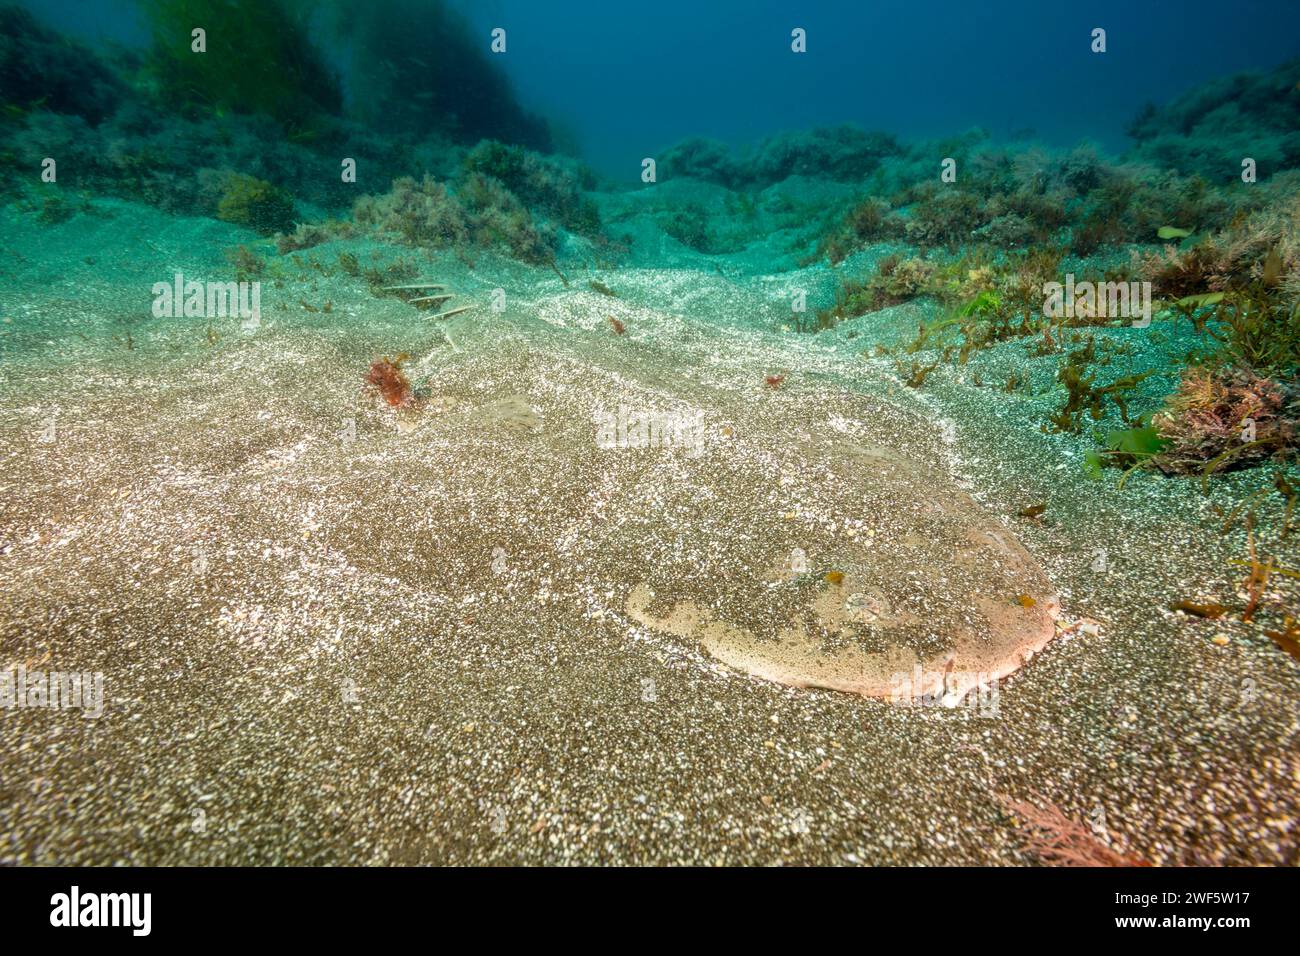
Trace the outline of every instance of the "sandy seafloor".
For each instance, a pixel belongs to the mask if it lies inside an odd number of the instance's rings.
[[[920,392],[902,386],[889,359],[863,357],[877,341],[901,341],[932,311],[907,304],[812,337],[784,329],[793,289],[828,302],[834,278],[823,266],[771,273],[772,249],[705,258],[666,240],[618,269],[590,272],[577,255],[560,261],[568,279],[482,253],[474,260],[352,240],[277,258],[263,281],[263,327],[247,334],[236,319],[206,320],[151,318],[149,288],[180,269],[190,278],[230,279],[223,251],[255,237],[234,227],[109,201],[58,226],[0,209],[0,666],[103,672],[108,705],[102,718],[31,709],[0,710],[0,862],[32,864],[1023,864],[1034,860],[997,794],[1046,796],[1119,849],[1157,864],[1284,864],[1298,861],[1300,668],[1251,625],[1188,619],[1165,609],[1173,600],[1237,600],[1239,540],[1220,536],[1211,504],[1234,501],[1264,479],[1258,471],[1217,482],[1207,498],[1193,483],[1137,475],[1124,486],[1083,477],[1080,443],[1038,429],[1054,399],[973,385],[1023,367],[1044,391],[1055,366],[1030,362],[1019,342],[996,347],[965,369],[941,368]],[[878,553],[887,572],[939,501],[960,486],[1033,554],[1060,593],[1065,632],[1000,688],[997,717],[785,687],[743,675],[710,658],[697,643],[641,626],[626,613],[626,596],[640,584],[666,600],[689,599],[756,630],[809,598],[764,579],[802,541],[816,570]],[[591,413],[626,401],[703,413],[715,440],[698,459],[667,449],[596,450]],[[367,264],[405,257],[477,310],[438,324],[337,267],[345,250]],[[385,409],[361,385],[370,361],[402,351],[427,399],[419,414]],[[861,448],[891,448],[929,479],[871,485],[861,474]],[[1105,333],[1149,352],[1186,350],[1177,331],[1160,324]],[[912,565],[895,587],[938,588]],[[496,287],[508,291],[504,313],[484,307]],[[1041,521],[1015,515],[1039,501],[1049,505]],[[1269,600],[1296,605],[1281,578]],[[52,412],[55,440],[40,440]]]

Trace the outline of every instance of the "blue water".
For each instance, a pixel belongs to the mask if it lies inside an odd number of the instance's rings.
[[[455,4],[485,45],[493,27],[507,29],[507,53],[493,60],[511,79],[522,101],[574,137],[588,163],[609,175],[621,175],[651,152],[694,134],[745,143],[781,130],[848,121],[911,139],[947,135],[978,125],[999,136],[1031,132],[1046,142],[1066,146],[1086,137],[1116,152],[1128,144],[1124,129],[1142,102],[1163,102],[1207,80],[1245,70],[1269,68],[1300,51],[1300,4],[1290,0],[992,0],[902,0],[783,2],[772,0],[659,0],[652,4],[579,0],[461,0]],[[26,0],[46,20],[74,36],[144,46],[149,33],[137,8],[119,0]],[[807,54],[791,54],[788,37],[795,26],[807,30]],[[1107,29],[1107,53],[1095,56],[1089,49],[1093,27]],[[429,8],[428,0],[415,0],[402,8]]]

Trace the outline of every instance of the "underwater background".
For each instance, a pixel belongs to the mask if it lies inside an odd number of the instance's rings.
[[[223,0],[0,3],[0,717],[0,861],[24,864],[1296,864],[1300,773],[1300,7],[1286,2],[677,3]],[[102,678],[99,702],[52,691],[71,674]]]

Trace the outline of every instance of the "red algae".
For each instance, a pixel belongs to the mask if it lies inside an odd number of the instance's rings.
[[[392,360],[384,357],[372,363],[366,378],[366,383],[374,388],[389,406],[400,408],[413,407],[416,403],[416,398],[409,380],[401,368],[401,364],[408,357],[405,353]]]

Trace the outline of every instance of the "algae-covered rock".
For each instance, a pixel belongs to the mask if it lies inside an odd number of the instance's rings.
[[[94,126],[115,110],[125,85],[91,49],[40,24],[26,9],[14,4],[0,5],[0,106],[5,108],[0,114],[25,112],[36,108],[81,116]]]
[[[293,229],[295,208],[292,197],[286,190],[252,176],[236,173],[226,173],[221,176],[224,187],[217,205],[216,216],[221,220],[239,225],[248,226],[266,234]]]

